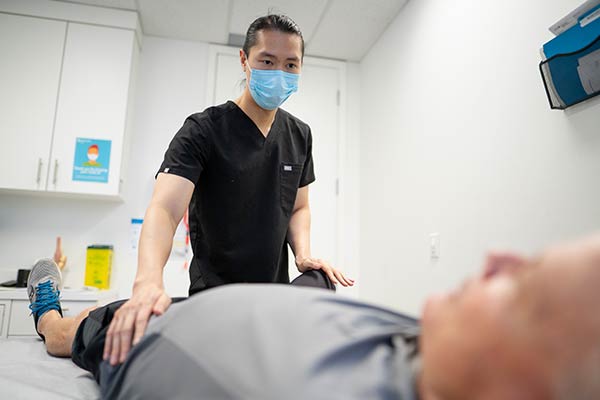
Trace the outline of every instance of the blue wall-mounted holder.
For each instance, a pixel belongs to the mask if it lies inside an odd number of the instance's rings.
[[[549,102],[552,109],[558,109],[562,110],[596,96],[600,95],[600,4],[581,15],[573,26],[561,33],[543,46],[542,51],[543,60],[539,66]]]

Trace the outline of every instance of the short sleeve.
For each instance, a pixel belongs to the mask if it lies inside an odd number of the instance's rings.
[[[202,126],[192,119],[188,117],[171,142],[164,156],[164,159],[156,176],[160,173],[165,173],[177,175],[187,179],[196,185],[202,172],[205,168],[210,154],[211,146],[209,138],[208,129]]]
[[[312,134],[309,128],[307,139],[307,153],[305,162],[304,162],[302,175],[300,180],[299,187],[303,187],[315,181],[315,177],[313,161],[312,152]]]

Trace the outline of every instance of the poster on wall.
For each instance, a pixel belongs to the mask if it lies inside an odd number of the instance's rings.
[[[102,183],[107,183],[110,163],[111,141],[105,140],[82,138],[76,138],[72,181],[82,181]]]

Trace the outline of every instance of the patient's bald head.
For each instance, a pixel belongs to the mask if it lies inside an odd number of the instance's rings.
[[[510,254],[494,254],[489,256],[481,276],[468,282],[459,290],[429,299],[425,308],[423,318],[422,351],[424,365],[422,383],[442,399],[600,399],[600,386],[597,382],[600,371],[600,313],[595,309],[600,302],[600,235],[564,245],[553,247],[534,259],[526,259]]]

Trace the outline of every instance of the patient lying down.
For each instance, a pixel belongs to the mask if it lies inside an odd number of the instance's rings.
[[[445,400],[600,399],[600,314],[596,311],[600,300],[600,236],[552,248],[532,260],[509,254],[490,255],[480,276],[470,280],[457,290],[430,298],[424,308],[421,322],[390,310],[343,298],[325,290],[275,285],[232,285],[210,290],[175,304],[161,317],[153,318],[143,339],[132,350],[123,364],[113,365],[101,358],[107,327],[120,302],[80,314],[77,318],[61,318],[57,292],[61,276],[52,261],[41,260],[30,274],[32,308],[38,329],[51,355],[70,356],[76,364],[92,372],[98,381],[104,398],[187,399],[403,399]]]

